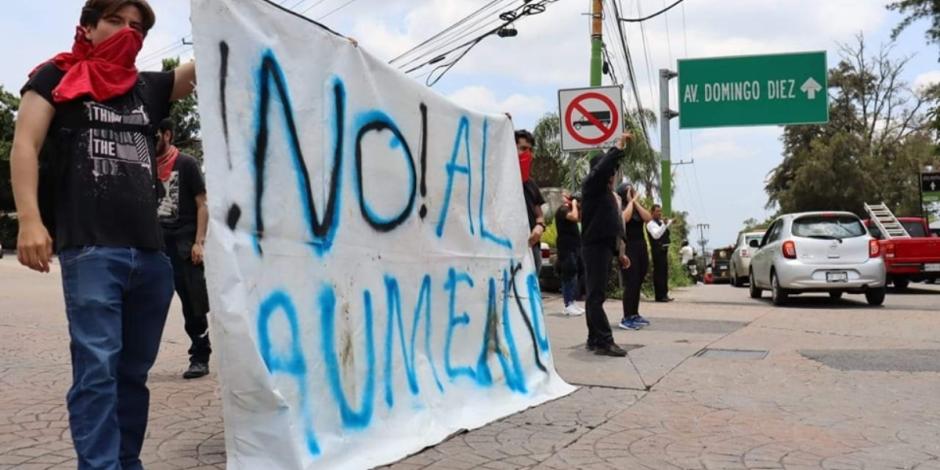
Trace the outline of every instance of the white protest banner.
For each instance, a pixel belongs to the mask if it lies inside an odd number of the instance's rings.
[[[192,0],[192,14],[199,82],[198,89],[211,215],[207,267],[211,296],[213,345],[219,356],[228,465],[233,469],[365,468],[395,461],[464,429],[470,429],[571,392],[554,370],[531,250],[527,247],[528,225],[511,122],[502,115],[485,115],[460,108],[323,27],[265,0]]]

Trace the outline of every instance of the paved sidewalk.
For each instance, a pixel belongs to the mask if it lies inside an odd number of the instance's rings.
[[[910,294],[888,296],[885,308],[871,309],[855,295],[835,303],[824,297],[797,298],[791,308],[775,308],[766,301],[749,300],[746,290],[723,286],[698,286],[675,294],[679,301],[668,304],[644,303],[642,307],[654,325],[640,332],[615,330],[616,341],[632,350],[626,359],[597,357],[584,350],[584,317],[564,317],[558,297],[548,294],[545,305],[556,365],[563,378],[583,386],[572,395],[465,433],[391,466],[395,469],[637,468],[666,469],[865,469],[909,468],[940,470],[940,359],[940,297],[940,288],[919,286]],[[7,258],[0,260],[0,469],[75,468],[63,398],[70,382],[66,326],[57,274],[45,276],[27,272]],[[186,363],[187,342],[178,305],[173,306],[160,355],[151,377],[152,401],[151,422],[143,456],[147,469],[224,468],[225,459],[220,406],[215,377],[185,382],[179,376]],[[756,356],[739,356],[737,352],[700,355],[704,349],[755,350]],[[618,303],[607,304],[611,321],[617,320]]]

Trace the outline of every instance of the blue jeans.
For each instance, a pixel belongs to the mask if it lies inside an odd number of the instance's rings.
[[[143,469],[139,457],[146,429],[149,406],[149,391],[146,385],[148,373],[156,358],[173,290],[173,273],[169,260],[163,252],[93,246],[62,251],[59,256],[69,328],[73,383],[67,395],[70,427],[80,469],[113,469],[120,470]]]
[[[578,281],[577,277],[561,281],[561,290],[563,298],[564,304],[566,307],[574,303],[576,300],[577,285]]]

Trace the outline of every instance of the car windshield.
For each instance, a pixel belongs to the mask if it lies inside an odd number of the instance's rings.
[[[903,221],[901,223],[910,236],[915,238],[926,237],[930,236],[926,232],[923,224],[919,221]]]
[[[750,235],[746,236],[745,244],[746,246],[750,245],[751,242],[755,240],[759,242],[763,239],[763,234],[757,234],[755,235]]]
[[[839,239],[863,236],[867,233],[859,218],[847,215],[815,215],[813,216],[806,216],[796,219],[793,223],[792,233],[796,236],[809,238],[832,239]]]

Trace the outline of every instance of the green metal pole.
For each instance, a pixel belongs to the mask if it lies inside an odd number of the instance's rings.
[[[590,86],[595,87],[602,85],[603,64],[602,53],[603,42],[602,38],[598,36],[592,37],[591,59],[590,82]]]
[[[602,54],[603,44],[603,0],[592,0],[592,24],[591,45],[590,86],[594,87],[602,85],[603,64]]]

